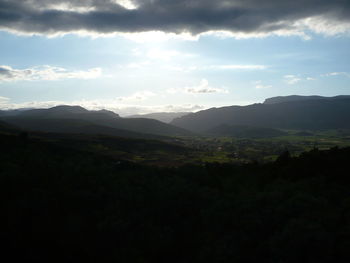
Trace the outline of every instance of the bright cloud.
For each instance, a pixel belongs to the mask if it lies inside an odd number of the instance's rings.
[[[156,96],[156,94],[150,91],[139,91],[141,92],[137,92],[130,96],[120,97],[117,98],[118,101],[123,102],[129,103],[130,102],[138,102],[146,100],[152,97]]]
[[[0,105],[8,102],[9,100],[9,98],[0,96]]]
[[[137,9],[138,7],[135,3],[134,1],[128,0],[114,0],[116,3],[120,5],[129,10]]]
[[[180,88],[171,88],[167,90],[167,93],[172,94],[180,93],[191,94],[204,94],[223,93],[229,93],[229,91],[225,88],[219,88],[211,87],[209,84],[208,80],[204,79],[202,79],[198,85],[188,87]]]
[[[333,72],[329,73],[322,75],[327,77],[330,76],[343,76],[350,77],[350,73],[344,72]]]
[[[301,81],[302,79],[294,75],[285,75],[284,78],[285,82],[290,85],[293,85]]]
[[[272,88],[272,86],[270,85],[264,85],[258,84],[260,85],[256,85],[255,88],[258,89],[265,89]]]
[[[272,85],[264,85],[261,80],[257,80],[259,81],[253,81],[252,83],[254,84],[256,89],[267,89],[272,88]]]
[[[103,71],[99,68],[93,68],[86,71],[70,71],[64,68],[58,67],[46,66],[36,67],[25,69],[15,69],[9,66],[4,65],[0,66],[0,82],[3,81],[9,82],[14,81],[32,81],[45,80],[47,81],[52,80],[75,79],[94,79],[100,77]]]
[[[185,87],[184,90],[186,93],[195,94],[199,94],[216,93],[228,93],[230,92],[226,89],[222,88],[215,88],[210,86],[208,80],[204,79],[202,79],[198,85],[190,87]]]
[[[295,23],[295,27],[297,27],[301,29],[302,30],[306,30],[303,28],[305,28],[319,34],[322,34],[328,36],[333,36],[343,34],[349,34],[350,32],[350,21],[342,20],[344,21],[335,20],[331,18],[333,17],[328,17],[324,15],[320,15],[318,16],[314,16],[310,17],[300,20]]]
[[[312,77],[311,77],[307,77],[306,80],[309,81],[313,81],[317,79]]]

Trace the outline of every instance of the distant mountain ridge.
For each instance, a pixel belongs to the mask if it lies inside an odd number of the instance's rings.
[[[278,129],[297,129],[304,130],[350,128],[350,96],[324,97],[317,99],[313,97],[308,99],[303,96],[290,96],[286,97],[281,97],[266,99],[267,103],[258,104],[254,104],[246,106],[233,106],[217,108],[213,108],[194,113],[175,119],[170,123],[176,126],[196,132],[206,132],[222,124],[260,127]]]
[[[142,134],[147,138],[151,135],[167,136],[188,135],[192,133],[181,128],[152,119],[140,118],[130,119],[126,118],[122,118],[116,113],[107,110],[91,111],[79,106],[72,106],[62,105],[47,109],[34,109],[16,113],[15,115],[7,114],[0,115],[1,120],[24,129],[49,132],[62,132],[85,133],[97,133],[110,135],[123,136],[127,137],[129,132],[130,137],[136,137],[140,138]]]
[[[331,97],[317,96],[318,95],[309,96],[291,95],[289,96],[280,96],[264,99],[266,100],[262,103],[265,104],[273,104],[280,103],[297,101],[316,100],[327,100],[346,99],[350,99],[350,95],[343,95]]]
[[[25,117],[48,118],[64,118],[91,119],[92,117],[99,118],[119,118],[119,115],[111,111],[106,110],[90,111],[80,106],[75,106],[61,105],[50,108],[46,109],[33,109],[24,111],[15,115]]]

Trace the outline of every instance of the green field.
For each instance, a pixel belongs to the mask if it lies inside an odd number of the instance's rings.
[[[181,142],[186,146],[200,150],[202,152],[200,156],[197,156],[197,161],[208,162],[247,162],[256,161],[263,162],[275,160],[282,152],[289,151],[293,156],[297,156],[301,153],[316,148],[320,150],[324,150],[336,147],[345,147],[350,146],[350,131],[346,130],[332,130],[312,132],[308,131],[304,132],[288,130],[286,136],[259,139],[226,137],[184,137],[180,138]]]

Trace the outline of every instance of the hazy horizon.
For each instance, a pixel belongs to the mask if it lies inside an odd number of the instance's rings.
[[[120,110],[120,109],[111,108],[100,106],[87,106],[87,107],[83,104],[73,104],[75,103],[68,104],[56,102],[52,102],[52,104],[47,102],[42,105],[38,104],[33,107],[20,107],[20,105],[13,105],[13,107],[4,108],[0,108],[0,110],[8,111],[15,110],[20,110],[43,109],[47,109],[52,108],[58,106],[79,106],[92,111],[104,110],[108,110],[112,111],[116,113],[122,117],[127,117],[147,115],[151,114],[164,113],[170,113],[168,114],[177,113],[183,113],[187,112],[189,113],[193,113],[204,110],[207,110],[211,108],[217,108],[235,106],[248,106],[254,104],[263,104],[265,100],[270,98],[265,98],[264,101],[254,102],[243,104],[222,105],[209,107],[203,107],[195,110],[187,111],[176,111],[176,109],[167,111],[165,111],[161,108],[153,107],[147,108],[143,108],[140,112],[140,109],[135,107],[135,108],[130,107],[130,108]],[[301,95],[292,94],[291,95],[270,97],[271,98],[283,97],[294,96],[299,96]],[[330,98],[339,96],[343,96],[343,93],[338,95],[332,96],[326,97],[328,96],[321,96],[325,98]],[[309,95],[305,97],[312,96],[320,96],[318,95]]]

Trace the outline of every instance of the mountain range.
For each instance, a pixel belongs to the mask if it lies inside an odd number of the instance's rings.
[[[191,135],[192,133],[181,128],[152,119],[140,118],[122,118],[117,114],[108,110],[90,111],[78,106],[69,106],[63,105],[47,109],[34,109],[23,111],[2,111],[0,114],[2,121],[26,130],[63,133],[101,134],[137,138],[153,138],[161,136]]]
[[[283,129],[307,130],[338,129],[350,129],[350,96],[325,97],[311,96],[288,96],[286,97],[277,97],[268,99],[263,103],[254,104],[245,106],[233,106],[209,109],[190,114],[173,120],[171,124],[194,132],[203,133],[210,133],[213,129],[216,130],[216,134],[220,134],[220,126],[224,125],[254,127],[258,128]],[[227,134],[227,127],[223,131]]]
[[[267,98],[264,102],[245,106],[232,106],[208,109],[194,113],[157,113],[144,115],[130,116],[133,118],[123,118],[111,111],[105,110],[92,111],[78,106],[70,106],[62,105],[47,109],[22,109],[6,111],[0,111],[1,126],[8,125],[25,130],[64,133],[99,134],[135,138],[157,139],[167,136],[189,136],[197,134],[202,134],[216,136],[224,136],[262,138],[286,135],[283,130],[294,130],[305,131],[335,129],[350,129],[350,96],[323,97],[319,96],[293,96]],[[181,116],[172,120],[170,124],[164,123],[177,116]],[[162,119],[164,122],[157,120],[152,118]]]

